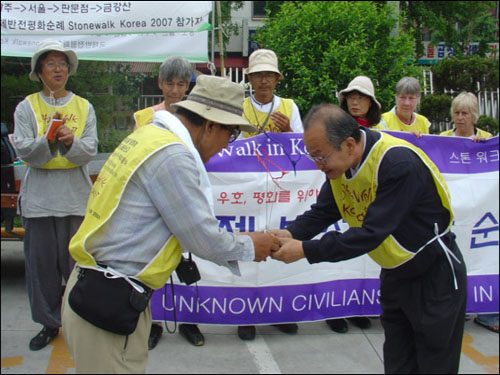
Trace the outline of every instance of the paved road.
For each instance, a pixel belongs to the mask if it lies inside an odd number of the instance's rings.
[[[295,335],[286,335],[269,326],[257,327],[257,339],[252,342],[241,341],[236,334],[236,327],[200,325],[200,329],[205,334],[206,344],[200,348],[189,344],[178,333],[172,334],[164,333],[157,347],[150,354],[146,373],[340,373],[344,374],[383,373],[382,350],[384,336],[379,320],[374,318],[372,328],[364,331],[351,325],[348,334],[338,334],[331,331],[324,322],[305,323],[299,325],[299,333]],[[61,334],[45,348],[37,352],[30,351],[28,347],[29,341],[42,327],[32,322],[24,282],[24,260],[21,241],[2,241],[1,260],[1,374],[75,373],[74,366]],[[478,326],[471,319],[466,324],[461,361],[460,374],[478,374],[499,373],[499,346],[498,335]]]

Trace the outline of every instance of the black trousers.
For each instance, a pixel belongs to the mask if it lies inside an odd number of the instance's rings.
[[[452,259],[459,290],[455,290],[453,274],[449,263],[444,254],[437,259],[421,277],[406,280],[402,279],[395,280],[390,278],[390,271],[385,273],[381,274],[381,295],[380,302],[382,310],[381,321],[385,333],[384,354],[384,368],[386,374],[449,374],[458,373],[465,318],[465,313],[467,294],[467,276],[465,264],[462,256],[454,240],[450,248],[461,263]]]

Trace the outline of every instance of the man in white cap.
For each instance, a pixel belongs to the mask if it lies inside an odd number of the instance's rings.
[[[266,132],[274,132],[279,133],[290,132],[303,133],[303,127],[299,110],[293,99],[288,99],[282,98],[274,94],[274,90],[282,76],[278,68],[278,59],[274,51],[267,49],[258,49],[251,54],[249,58],[249,66],[246,71],[251,86],[250,97],[245,98],[243,103],[244,113],[244,118],[257,128],[257,131],[245,133],[244,137],[251,137]],[[238,336],[243,340],[254,340],[256,333],[256,328],[252,325],[238,327]],[[286,333],[295,334],[299,327],[294,323],[288,324],[278,324],[274,326]]]
[[[281,98],[273,93],[282,76],[278,68],[278,60],[276,55],[272,50],[264,49],[258,49],[251,54],[249,58],[249,66],[246,72],[250,83],[254,92],[250,91],[252,96],[246,98],[243,104],[244,112],[244,117],[253,125],[257,128],[256,132],[244,134],[246,138],[252,136],[265,132],[294,132],[303,133],[303,128],[299,110],[293,99],[289,99]]]
[[[200,76],[187,99],[172,105],[177,109],[175,115],[165,111],[155,112],[152,124],[141,127],[124,139],[105,163],[91,192],[84,221],[70,243],[70,252],[77,264],[69,279],[62,310],[63,333],[78,373],[145,373],[148,355],[148,340],[151,324],[150,296],[153,289],[163,288],[172,271],[178,266],[183,250],[225,267],[239,276],[238,261],[261,261],[278,249],[278,239],[269,233],[259,232],[237,235],[220,228],[213,211],[213,195],[204,163],[238,137],[241,131],[256,130],[242,116],[243,87],[224,78],[212,76]]]
[[[61,323],[60,308],[64,290],[63,281],[68,279],[74,263],[68,251],[69,242],[83,220],[86,204],[92,185],[86,165],[97,154],[97,141],[96,119],[93,107],[88,101],[65,89],[68,77],[76,73],[78,62],[76,54],[57,41],[46,40],[40,43],[31,61],[30,80],[43,82],[43,90],[28,96],[17,106],[14,116],[15,126],[13,141],[18,156],[28,164],[20,192],[19,206],[25,230],[24,247],[27,288],[33,320],[43,325],[43,330],[31,340],[29,346],[31,350],[41,350],[58,334]],[[49,124],[53,118],[63,119],[63,124],[56,129],[51,140],[46,135]]]

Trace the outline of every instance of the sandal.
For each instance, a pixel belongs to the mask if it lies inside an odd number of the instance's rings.
[[[486,325],[479,321],[477,317],[472,320],[477,324],[495,333],[499,333],[499,327],[498,325],[494,325],[492,326]]]

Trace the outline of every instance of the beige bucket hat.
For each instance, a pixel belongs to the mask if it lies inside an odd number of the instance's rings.
[[[381,104],[376,100],[374,86],[370,78],[365,76],[357,76],[350,82],[347,88],[339,92],[338,97],[340,105],[344,101],[347,94],[353,91],[357,91],[372,98],[374,102],[378,105],[379,109],[381,109]]]
[[[75,52],[69,49],[64,48],[63,44],[58,41],[54,40],[47,39],[39,43],[38,47],[36,51],[31,60],[31,71],[29,74],[29,79],[33,81],[40,81],[38,76],[35,71],[38,59],[43,54],[50,51],[58,51],[63,53],[68,57],[69,63],[68,76],[76,73],[78,64],[78,59]]]
[[[257,129],[243,118],[243,109],[242,105],[245,95],[243,86],[232,82],[225,78],[216,76],[200,75],[197,79],[196,84],[186,99],[186,100],[170,105],[174,109],[181,107],[191,111],[210,121],[226,125],[239,126],[242,131],[251,132],[257,131]]]
[[[258,49],[251,54],[249,58],[249,66],[246,70],[246,74],[266,71],[278,73],[281,77],[281,74],[278,68],[278,59],[276,55],[272,50],[266,49]]]

